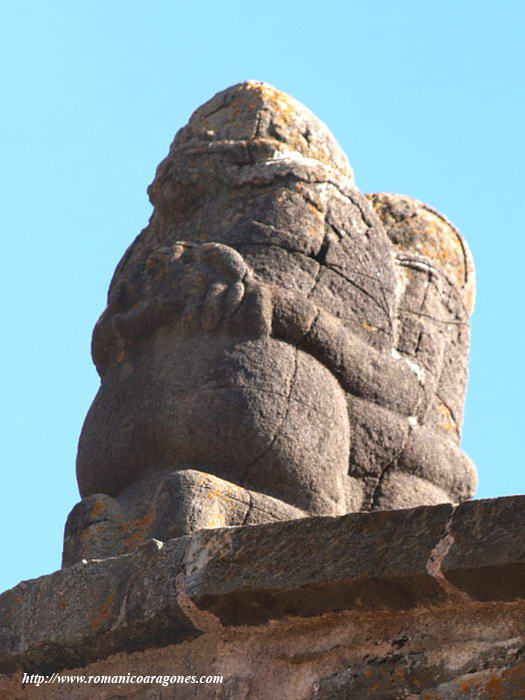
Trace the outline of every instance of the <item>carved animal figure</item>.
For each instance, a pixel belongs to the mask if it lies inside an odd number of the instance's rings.
[[[195,112],[186,127],[179,131],[148,192],[155,209],[149,224],[125,253],[111,282],[107,307],[94,329],[92,352],[102,383],[84,425],[79,444],[77,472],[82,501],[73,510],[66,527],[65,565],[85,556],[101,556],[129,550],[149,536],[164,539],[207,526],[242,524],[317,514],[337,515],[359,510],[386,509],[468,499],[475,488],[475,470],[459,446],[467,368],[468,324],[475,285],[469,251],[456,229],[436,211],[408,197],[387,194],[363,195],[357,190],[349,164],[327,128],[301,104],[266,84],[250,81],[221,92]]]

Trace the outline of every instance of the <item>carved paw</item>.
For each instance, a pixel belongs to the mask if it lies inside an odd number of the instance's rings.
[[[108,307],[95,327],[92,346],[93,356],[99,372],[103,373],[112,355],[121,353],[128,343],[145,337],[162,325],[176,323],[181,332],[189,334],[222,332],[249,337],[259,337],[271,331],[271,304],[269,291],[254,279],[252,271],[238,252],[229,246],[217,243],[199,243],[178,241],[173,246],[161,248],[150,255],[146,261],[131,265],[125,276],[110,291]]]
[[[178,242],[173,246],[170,264],[171,298],[177,296],[180,304],[181,323],[184,331],[192,333],[199,332],[212,332],[225,324],[238,330],[244,326],[249,330],[253,330],[253,322],[257,316],[261,317],[255,325],[259,327],[259,331],[265,331],[264,316],[263,292],[261,286],[254,281],[252,272],[240,254],[232,248],[218,243],[197,244],[189,242]]]

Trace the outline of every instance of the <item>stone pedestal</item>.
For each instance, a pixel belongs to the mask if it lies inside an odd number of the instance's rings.
[[[56,573],[23,583],[0,596],[0,698],[216,698],[299,699],[366,698],[514,698],[525,697],[525,495],[453,505],[426,506],[413,509],[309,518],[259,525],[204,530],[164,542],[149,540],[131,554],[81,562]],[[21,685],[24,675],[61,673],[111,677],[129,674],[145,676],[223,676],[223,683],[143,684],[47,683]]]

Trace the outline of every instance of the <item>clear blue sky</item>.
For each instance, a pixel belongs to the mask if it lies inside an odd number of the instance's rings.
[[[478,295],[473,324],[470,380],[463,443],[479,468],[479,498],[525,492],[521,438],[524,434],[523,305],[524,214],[524,43],[525,3],[520,0],[399,0],[339,1],[286,0],[251,3],[238,1],[114,0],[23,0],[3,4],[0,25],[0,47],[3,76],[0,89],[2,284],[1,404],[2,480],[0,512],[1,551],[0,590],[59,568],[63,523],[78,498],[74,473],[76,445],[82,422],[99,383],[89,355],[90,331],[103,307],[111,273],[128,244],[147,222],[151,209],[145,192],[174,135],[193,110],[219,90],[248,78],[268,81],[306,104],[328,124],[349,156],[361,190],[408,193],[440,209],[463,231],[473,251],[478,273]]]

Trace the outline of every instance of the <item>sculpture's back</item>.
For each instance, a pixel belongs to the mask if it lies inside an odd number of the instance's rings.
[[[66,529],[65,564],[84,557],[123,553],[148,537],[164,539],[205,527],[461,500],[473,495],[474,471],[459,445],[468,345],[468,318],[473,280],[469,258],[459,234],[438,214],[409,198],[392,195],[363,196],[356,190],[347,160],[324,125],[301,105],[264,83],[246,82],[224,91],[200,108],[178,134],[149,191],[155,209],[149,225],[128,249],[112,279],[107,308],[93,332],[93,356],[103,382],[85,422],[79,445],[77,470],[82,500],[71,513]]]

